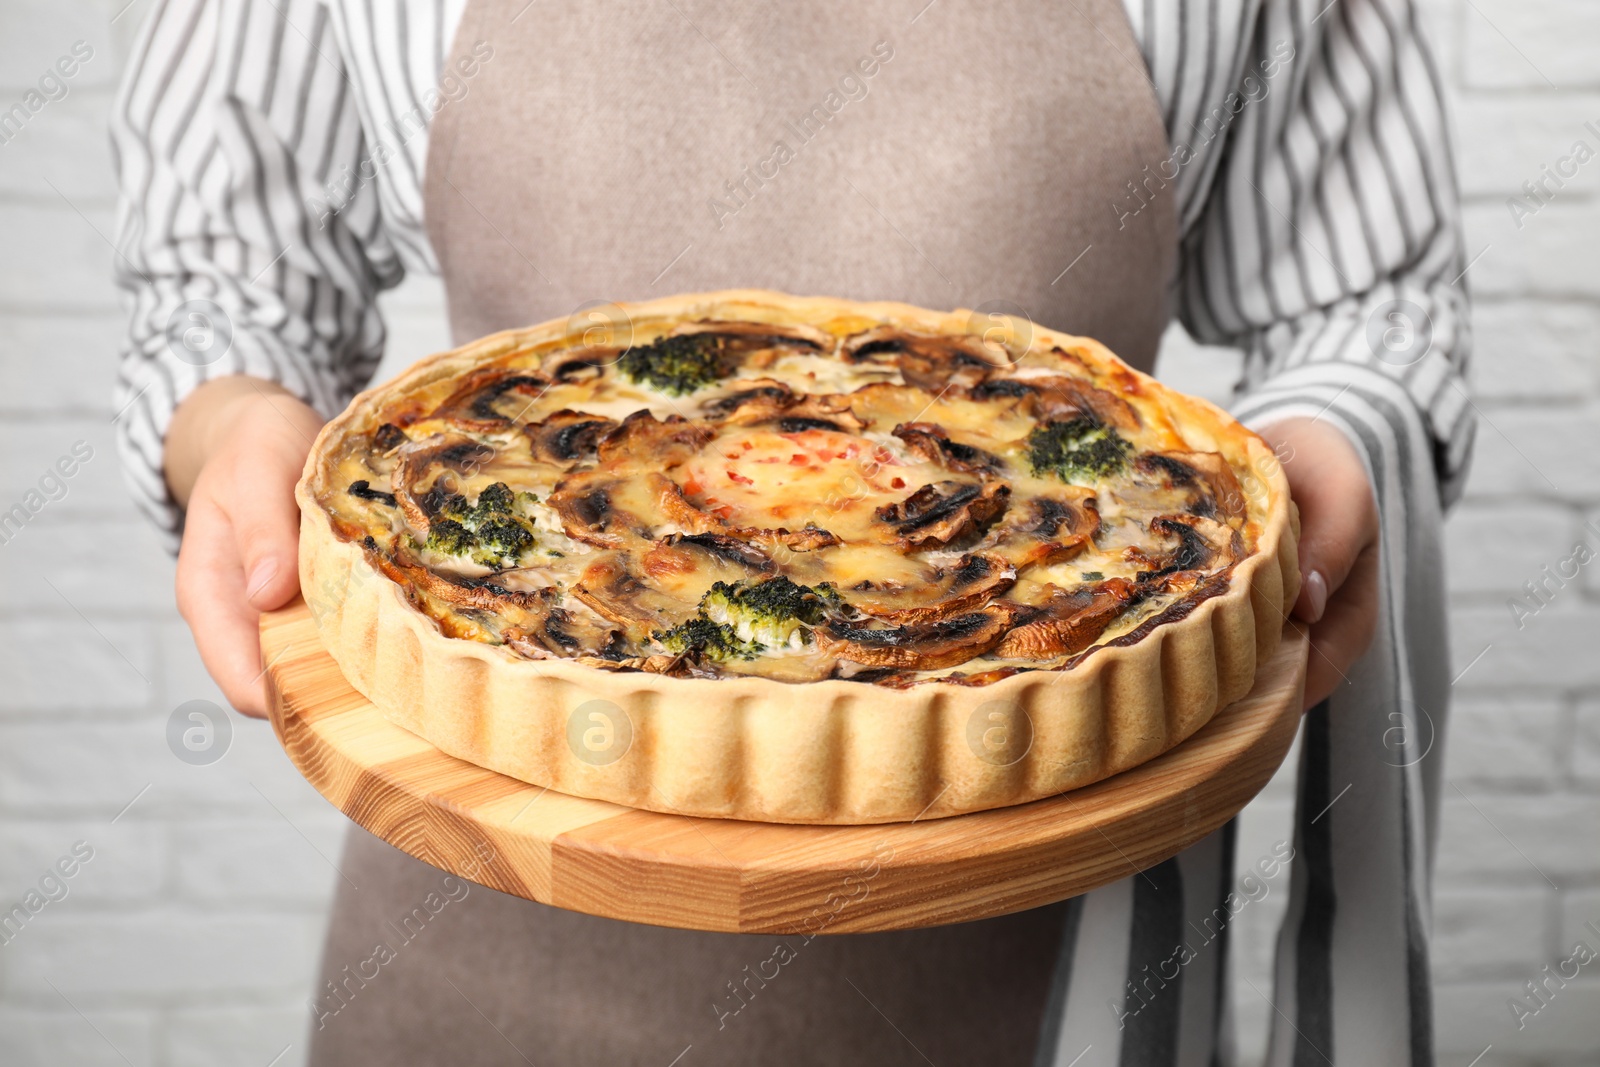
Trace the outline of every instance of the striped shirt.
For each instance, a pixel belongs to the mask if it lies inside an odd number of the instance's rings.
[[[1289,893],[1271,993],[1270,1065],[1431,1063],[1430,865],[1449,678],[1442,624],[1441,508],[1459,495],[1475,424],[1462,377],[1469,346],[1460,223],[1437,77],[1409,0],[1125,0],[1142,56],[1172,145],[1172,157],[1143,181],[1174,185],[1182,235],[1174,312],[1196,339],[1246,352],[1235,414],[1254,426],[1289,415],[1324,418],[1348,435],[1363,455],[1379,504],[1382,550],[1377,638],[1333,697],[1306,717]],[[462,88],[439,74],[465,0],[159,0],[140,37],[111,121],[121,188],[118,277],[134,298],[117,399],[124,463],[139,501],[174,538],[183,523],[162,478],[162,440],[175,406],[201,381],[232,373],[273,379],[330,416],[371,376],[386,339],[374,298],[410,270],[437,271],[424,227],[422,182],[430,116]],[[1036,1061],[1039,1065],[1201,1065],[1232,1061],[1227,972],[1228,918],[1243,905],[1233,872],[1270,858],[1236,855],[1233,823],[1177,857],[1073,901]],[[1131,183],[1126,211],[1144,201]]]
[[[119,441],[137,502],[170,534],[182,528],[162,474],[163,437],[176,404],[209,377],[243,373],[276,381],[331,417],[366,383],[381,355],[386,334],[374,297],[412,270],[437,272],[424,226],[422,177],[431,115],[448,101],[439,73],[466,0],[162,0],[146,21],[110,122],[120,184],[117,279],[132,295],[132,315],[118,383]],[[1246,352],[1241,392],[1292,398],[1334,362],[1351,383],[1382,377],[1399,382],[1427,432],[1445,501],[1458,495],[1474,425],[1462,380],[1468,344],[1455,187],[1435,71],[1407,0],[1125,0],[1173,147],[1171,158],[1144,180],[1174,182],[1183,239],[1175,311],[1196,339]],[[1142,190],[1130,186],[1125,210],[1138,210]]]

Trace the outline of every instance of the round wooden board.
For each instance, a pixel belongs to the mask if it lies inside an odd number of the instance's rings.
[[[1252,692],[1165,755],[1099,783],[1035,803],[940,819],[865,826],[779,825],[663,814],[555,793],[458,760],[388,720],[349,684],[319,641],[309,609],[299,601],[260,621],[274,727],[292,761],[316,788],[355,822],[414,857],[492,888],[567,909],[651,924],[724,932],[856,932],[911,928],[972,920],[1040,906],[1086,892],[1163,861],[1222,826],[1266,784],[1285,756],[1298,726],[1307,649],[1305,633],[1291,624]]]

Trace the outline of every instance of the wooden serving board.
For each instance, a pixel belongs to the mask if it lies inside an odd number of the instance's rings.
[[[309,609],[300,600],[260,621],[274,727],[292,761],[321,793],[364,828],[427,863],[504,892],[573,910],[651,924],[727,932],[856,932],[911,928],[978,919],[1059,901],[1153,866],[1219,828],[1264,787],[1289,749],[1299,721],[1307,646],[1304,631],[1291,625],[1249,696],[1225,709],[1187,741],[1154,760],[1094,785],[1034,803],[948,818],[867,826],[801,826],[707,819],[637,810],[542,789],[446,755],[421,738],[390,722],[350,685],[320,644]]]

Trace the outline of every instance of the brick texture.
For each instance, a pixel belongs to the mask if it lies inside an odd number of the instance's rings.
[[[1570,957],[1577,939],[1600,952],[1600,936],[1583,924],[1600,921],[1600,840],[1590,829],[1600,813],[1600,669],[1600,576],[1571,562],[1579,542],[1600,558],[1600,534],[1585,526],[1594,516],[1600,361],[1600,276],[1593,248],[1600,229],[1600,159],[1585,164],[1533,213],[1514,217],[1507,198],[1529,202],[1523,183],[1538,182],[1581,140],[1600,151],[1600,95],[1600,42],[1594,5],[1566,2],[1527,4],[1503,0],[1435,0],[1427,5],[1458,135],[1461,182],[1467,206],[1468,256],[1482,255],[1467,275],[1475,293],[1473,392],[1483,417],[1475,466],[1463,501],[1446,528],[1456,698],[1444,748],[1444,792],[1435,907],[1436,1037],[1442,1062],[1552,1066],[1592,1062],[1600,1039],[1600,960],[1554,991],[1536,1015],[1514,1012],[1510,1002]]]
[[[95,456],[18,531],[0,535],[0,905],[16,903],[80,840],[95,849],[54,900],[0,948],[0,1064],[295,1067],[305,1057],[306,1009],[345,823],[291,768],[265,724],[236,719],[228,753],[210,767],[184,765],[165,748],[166,718],[183,701],[220,700],[171,601],[172,566],[127,500],[114,457],[111,392],[123,311],[110,277],[114,200],[103,121],[145,4],[112,21],[126,0],[9,0],[0,7],[0,106],[19,97],[78,38],[96,49],[63,99],[48,104],[0,154],[0,492],[0,512],[18,504],[77,439],[90,442]],[[1600,836],[1600,565],[1526,600],[1525,582],[1541,582],[1583,540],[1600,554],[1600,536],[1584,526],[1600,514],[1600,158],[1587,163],[1535,212],[1516,219],[1506,202],[1542,176],[1600,121],[1600,8],[1585,0],[1422,0],[1458,133],[1475,305],[1474,399],[1484,416],[1475,471],[1447,531],[1457,703],[1439,753],[1445,782],[1434,908],[1437,1036],[1441,1062],[1576,1067],[1600,1049],[1600,960],[1519,1023],[1510,1003],[1584,940],[1599,950]],[[1288,893],[1275,891],[1236,922],[1233,987],[1243,1065],[1258,1061],[1273,1011],[1246,983],[1269,990],[1274,933]],[[439,286],[418,280],[383,298],[391,335],[381,377],[448,343]],[[1173,329],[1159,367],[1178,387],[1224,400],[1239,366],[1236,353],[1200,348]],[[1241,866],[1291,833],[1294,757],[1244,814],[1239,842]],[[110,542],[123,550],[114,564],[96,560],[95,546]]]

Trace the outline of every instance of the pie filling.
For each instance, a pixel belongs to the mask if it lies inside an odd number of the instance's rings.
[[[792,683],[838,677],[900,688],[931,680],[981,686],[1022,671],[1070,668],[1100,647],[1131,643],[1227,589],[1234,564],[1255,550],[1256,535],[1236,473],[1219,453],[1192,450],[1158,405],[1133,403],[1137,379],[1095,378],[1073,350],[1005,351],[967,335],[927,335],[887,326],[839,330],[726,321],[660,324],[660,335],[625,349],[572,346],[512,353],[447,384],[392,398],[375,427],[339,440],[320,500],[340,537],[352,542],[449,636],[498,644],[527,659],[562,657],[601,668],[695,677],[754,675]]]

